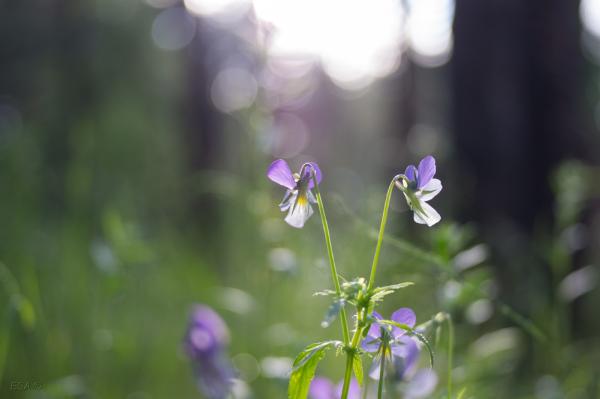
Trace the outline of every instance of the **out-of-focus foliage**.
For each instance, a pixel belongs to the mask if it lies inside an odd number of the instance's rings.
[[[181,344],[193,303],[208,303],[224,317],[232,334],[230,353],[238,373],[237,398],[284,398],[293,358],[314,338],[335,339],[337,324],[321,328],[330,302],[311,293],[331,288],[321,228],[314,216],[301,232],[286,226],[277,207],[281,192],[270,187],[263,174],[274,156],[288,156],[295,165],[317,157],[327,179],[322,188],[341,275],[347,279],[368,274],[386,182],[402,167],[429,152],[439,154],[441,172],[447,176],[444,192],[434,200],[444,221],[430,231],[411,224],[412,215],[400,198],[394,197],[378,278],[381,286],[407,280],[416,283],[388,297],[383,314],[406,305],[416,310],[418,324],[430,322],[440,309],[452,315],[456,330],[453,370],[456,390],[465,398],[596,398],[599,394],[598,244],[597,187],[598,170],[576,160],[560,167],[552,180],[556,201],[554,230],[540,228],[527,244],[548,266],[514,302],[530,300],[537,312],[525,315],[500,296],[496,270],[508,265],[495,264],[490,244],[481,241],[480,226],[452,223],[452,216],[464,193],[454,191],[452,182],[470,177],[458,175],[448,130],[443,64],[449,59],[451,5],[445,1],[440,23],[444,47],[427,47],[430,41],[417,39],[426,14],[404,15],[413,39],[399,43],[398,64],[386,64],[387,81],[371,75],[346,91],[337,88],[313,65],[281,63],[299,76],[278,75],[278,62],[267,63],[266,49],[256,44],[268,40],[268,30],[249,30],[248,19],[236,25],[193,15],[182,8],[198,1],[83,1],[3,2],[0,6],[0,398],[138,398],[201,397]],[[446,325],[429,323],[428,337],[436,354],[435,367],[441,377],[437,395],[443,395],[448,361]],[[342,357],[329,356],[316,372],[338,382],[343,370]],[[407,92],[418,92],[412,114],[397,117]],[[334,67],[340,59],[329,60],[327,73],[341,72]],[[581,219],[593,214],[588,225]]]

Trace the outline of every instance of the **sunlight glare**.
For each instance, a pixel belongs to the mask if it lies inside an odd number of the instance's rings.
[[[452,28],[452,24],[454,16],[454,0],[414,0],[410,2],[410,12],[407,24],[407,34],[411,49],[414,61],[422,66],[429,67],[434,67],[442,65],[448,61],[451,54],[453,41]]]
[[[200,16],[207,16],[212,17],[213,20],[222,22],[224,23],[236,21],[239,17],[243,15],[250,6],[250,0],[184,0],[185,7],[191,12]]]
[[[402,48],[403,12],[400,2],[393,0],[381,0],[374,2],[363,0],[332,0],[325,2],[314,0],[254,0],[255,13],[260,21],[274,28],[273,36],[269,52],[278,56],[287,55],[291,57],[299,55],[318,58],[327,74],[341,87],[348,89],[360,89],[366,86],[375,78],[385,76],[393,72],[398,66]]]
[[[585,30],[594,36],[598,38],[600,37],[600,0],[582,0],[580,4],[580,15],[583,26]]]

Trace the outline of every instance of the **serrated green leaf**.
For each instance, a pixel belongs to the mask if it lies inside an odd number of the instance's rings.
[[[401,283],[396,284],[380,287],[378,287],[373,290],[376,293],[380,291],[387,290],[393,290],[393,291],[404,288],[414,285],[414,282],[403,282]]]
[[[432,348],[429,342],[425,336],[421,333],[415,330],[409,326],[405,324],[396,322],[391,320],[378,320],[377,322],[381,324],[385,324],[395,326],[404,330],[408,332],[410,336],[415,336],[420,341],[424,344],[428,351],[430,356],[430,364],[433,368],[434,360],[434,353]]]
[[[302,367],[304,363],[312,357],[316,352],[325,347],[332,346],[336,346],[340,344],[340,341],[325,341],[311,344],[306,347],[303,351],[299,353],[295,360],[293,364],[293,371],[300,367]]]
[[[382,287],[375,288],[371,297],[371,301],[375,303],[382,301],[384,297],[395,292],[400,289],[410,286],[414,284],[413,282],[405,282],[401,283]]]
[[[322,328],[326,328],[330,326],[336,318],[338,314],[345,305],[345,299],[336,299],[329,307],[321,324]]]
[[[357,380],[358,383],[361,387],[363,384],[364,376],[363,371],[362,360],[361,356],[355,353],[354,355],[353,366],[353,370]]]
[[[323,358],[327,350],[334,346],[342,345],[341,341],[327,341],[319,343],[311,344],[297,356],[294,362],[293,368],[288,387],[288,399],[306,399],[310,385],[315,373],[318,364]]]

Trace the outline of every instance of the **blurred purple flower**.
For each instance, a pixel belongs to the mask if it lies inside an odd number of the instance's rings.
[[[371,325],[366,337],[362,341],[361,346],[366,352],[375,353],[376,356],[368,376],[375,380],[379,380],[381,361],[383,357],[386,357],[386,363],[394,366],[395,375],[400,379],[415,366],[419,355],[419,348],[416,342],[410,337],[406,335],[406,331],[398,327],[385,324],[379,324],[376,320],[382,320],[381,315],[374,311],[372,315],[375,320]],[[416,316],[413,310],[409,308],[400,308],[392,314],[390,320],[402,324],[406,325],[412,328],[416,322]]]
[[[414,213],[414,221],[417,223],[432,226],[440,221],[441,217],[437,211],[426,202],[435,197],[442,189],[441,180],[433,178],[436,172],[436,162],[434,157],[430,155],[422,159],[417,168],[413,165],[409,165],[405,171],[406,180],[397,180],[396,185],[403,193],[409,205]]]
[[[314,185],[312,178],[312,171],[314,170],[318,184],[321,182],[321,172],[317,164],[312,162],[306,163],[302,166],[300,173],[293,174],[287,162],[279,158],[271,164],[267,171],[267,177],[271,180],[287,189],[285,196],[279,206],[282,212],[288,212],[285,221],[290,225],[297,228],[302,228],[307,220],[314,213],[310,203],[316,203],[316,200],[311,191]]]
[[[417,399],[428,398],[434,392],[438,382],[437,374],[432,369],[424,368],[420,369],[409,378],[405,377],[405,384],[402,388],[405,399]]]
[[[200,391],[209,399],[225,399],[230,392],[234,371],[226,355],[226,349],[229,342],[229,333],[226,325],[219,315],[209,307],[202,305],[196,305],[191,315],[184,341],[184,349],[191,361]]]
[[[312,382],[309,391],[309,395],[310,399],[340,399],[341,397],[343,386],[343,380],[335,386],[329,379],[322,377],[315,377]],[[361,391],[358,382],[352,378],[349,389],[347,399],[361,399]]]

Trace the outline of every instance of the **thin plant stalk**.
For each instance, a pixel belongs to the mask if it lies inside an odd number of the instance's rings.
[[[386,344],[384,343],[382,350],[380,369],[378,385],[378,393],[377,395],[378,399],[382,399],[383,395],[384,378],[384,374],[386,355]]]
[[[314,184],[315,198],[317,202],[323,228],[332,277],[336,293],[338,297],[341,297],[341,288],[334,257],[329,228],[325,211],[314,169],[310,171]],[[348,346],[350,340],[346,312],[343,305],[340,311],[340,319],[342,328],[344,345]]]
[[[349,384],[351,380],[353,367],[354,356],[352,353],[348,353],[347,355],[345,372],[344,375],[344,383],[343,385],[341,398],[346,399],[349,391]]]
[[[447,398],[450,399],[452,398],[452,378],[453,360],[454,338],[454,328],[452,319],[450,314],[446,314],[446,319],[448,326],[448,359],[447,382]]]
[[[358,346],[360,338],[365,327],[362,327],[364,319],[363,318],[362,311],[357,314],[356,328],[350,344],[350,349],[346,365],[346,372],[345,372],[341,399],[346,399],[348,394],[351,378],[351,373],[353,368],[354,354]]]
[[[371,272],[368,287],[369,292],[372,288],[374,283],[376,271],[379,259],[379,256],[383,239],[388,216],[389,207],[395,183],[399,178],[397,175],[390,183],[386,195],[378,239],[371,269]],[[348,394],[354,357],[352,354],[347,361],[346,370],[342,392],[342,399],[346,399]],[[357,318],[357,325],[350,346],[352,353],[356,349],[363,331],[364,327],[360,327],[364,324],[359,311]]]
[[[390,183],[387,192],[385,200],[377,243],[373,260],[371,270],[368,286],[368,291],[370,291],[373,287],[374,282],[378,264],[381,247],[383,240],[388,216],[388,212],[391,198],[395,184],[399,177],[395,177]]]

